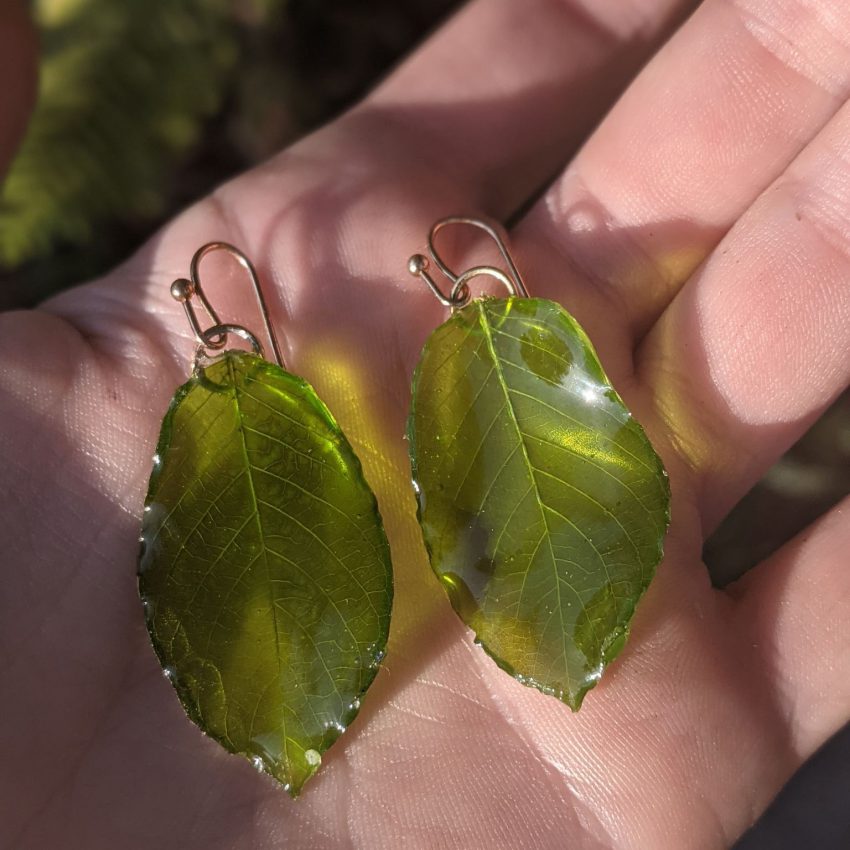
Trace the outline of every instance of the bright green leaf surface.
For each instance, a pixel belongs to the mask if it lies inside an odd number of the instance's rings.
[[[363,477],[358,459],[325,406],[306,382],[253,355],[232,350],[179,389],[164,420],[145,510],[139,571],[140,592],[153,645],[189,716],[229,751],[244,755],[281,782],[294,797],[320,764],[321,756],[352,720],[385,652],[392,598],[392,581],[389,549],[373,495]]]
[[[634,607],[649,583],[660,560],[668,520],[669,490],[663,467],[643,431],[610,384],[585,333],[560,306],[548,300],[511,298],[474,300],[435,331],[426,344],[414,381],[413,408],[409,424],[410,450],[424,538],[434,568],[457,611],[497,663],[521,681],[558,697],[575,709],[624,644]]]

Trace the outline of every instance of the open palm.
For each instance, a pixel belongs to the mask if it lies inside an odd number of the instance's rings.
[[[639,74],[593,135],[586,136],[616,95],[690,6],[681,0],[475,0],[354,111],[191,208],[113,274],[53,299],[37,311],[0,315],[0,537],[3,545],[0,635],[3,704],[0,737],[0,846],[20,850],[341,848],[711,848],[727,846],[760,813],[792,771],[850,716],[850,570],[850,507],[841,505],[728,591],[713,590],[700,555],[703,537],[850,381],[850,80],[850,7],[842,0],[707,0]],[[168,295],[198,245],[218,238],[238,244],[259,266],[289,368],[311,380],[352,439],[381,504],[394,554],[396,595],[389,654],[357,720],[295,804],[269,780],[201,735],[186,719],[149,646],[135,587],[136,539],[153,446],[168,399],[186,375],[193,346],[181,309]],[[427,566],[414,513],[403,434],[411,373],[424,338],[445,317],[440,305],[404,268],[435,219],[456,211],[518,218],[510,239],[532,294],[562,302],[588,330],[610,375],[664,458],[674,490],[666,559],[637,614],[630,643],[579,713],[512,680],[475,647]],[[210,259],[210,293],[226,320],[259,326],[236,268]]]

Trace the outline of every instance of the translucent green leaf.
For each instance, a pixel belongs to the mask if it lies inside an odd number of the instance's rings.
[[[295,796],[320,764],[321,756],[356,715],[385,650],[392,598],[392,578],[388,546],[374,497],[362,475],[360,463],[333,418],[308,383],[255,356],[231,350],[177,391],[163,424],[145,509],[138,581],[153,645],[190,718],[228,750],[250,758]]]
[[[554,695],[575,709],[622,647],[636,603],[648,585],[661,558],[669,511],[669,490],[662,464],[642,430],[611,386],[583,330],[558,304],[542,299],[479,299],[458,311],[429,337],[414,378],[413,407],[409,423],[410,450],[421,525],[433,568],[447,590],[454,607],[495,661],[520,681]]]

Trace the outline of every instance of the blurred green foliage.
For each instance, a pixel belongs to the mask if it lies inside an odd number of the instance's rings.
[[[122,0],[42,0],[34,7],[42,35],[43,59],[38,103],[24,142],[10,170],[0,196],[0,263],[9,268],[45,254],[59,242],[82,243],[92,238],[97,222],[111,216],[151,216],[160,211],[163,201],[162,188],[170,162],[196,142],[202,121],[219,107],[226,80],[238,53],[226,0]]]

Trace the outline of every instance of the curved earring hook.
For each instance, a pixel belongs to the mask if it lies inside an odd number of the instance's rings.
[[[469,302],[471,295],[468,284],[474,277],[484,275],[492,277],[504,285],[512,297],[528,297],[528,291],[520,273],[513,260],[505,240],[498,229],[484,220],[466,216],[449,216],[436,222],[429,231],[428,242],[428,252],[441,273],[452,283],[451,293],[447,295],[440,289],[428,271],[429,261],[423,254],[412,255],[408,263],[408,269],[410,273],[423,279],[443,306],[457,309]],[[443,260],[436,248],[435,241],[437,234],[444,228],[451,225],[465,225],[475,227],[485,232],[495,243],[507,267],[507,271],[488,265],[475,266],[458,274]]]
[[[200,266],[204,257],[215,251],[224,251],[234,258],[248,272],[264,327],[274,355],[275,362],[283,368],[284,364],[277,338],[271,323],[266,303],[256,270],[245,254],[230,243],[218,241],[205,244],[194,253],[190,265],[190,279],[180,278],[171,284],[171,296],[183,305],[185,313],[196,340],[202,349],[220,350],[226,345],[228,334],[234,333],[251,341],[256,352],[262,355],[263,350],[255,335],[242,326],[222,323],[203,290],[201,283]],[[207,330],[201,329],[197,314],[191,302],[196,295],[212,324]]]

